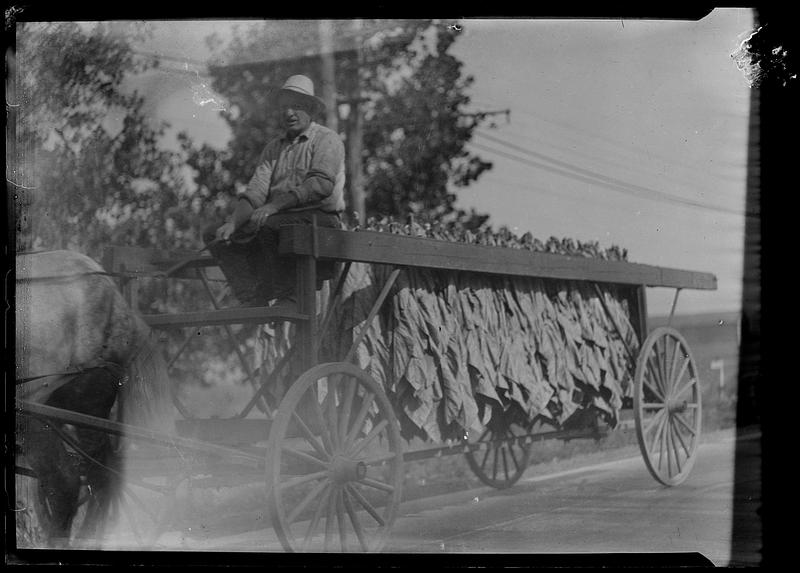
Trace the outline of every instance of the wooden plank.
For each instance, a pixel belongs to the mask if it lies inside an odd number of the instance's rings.
[[[196,271],[197,268],[209,268],[208,278],[215,280],[222,276],[214,258],[209,255],[198,255],[195,251],[154,249],[124,246],[112,246],[104,249],[101,264],[108,272],[123,272],[133,274],[149,275],[167,270],[184,261],[189,261],[186,266],[174,274],[174,278],[199,278]]]
[[[603,431],[599,432],[593,428],[580,428],[568,430],[557,430],[516,435],[512,437],[500,438],[492,440],[479,442],[460,442],[448,445],[431,446],[403,452],[403,462],[416,462],[442,456],[465,454],[469,451],[475,451],[486,447],[486,443],[495,445],[516,443],[520,445],[529,444],[550,440],[567,440],[603,437]]]
[[[318,227],[316,245],[319,258],[424,268],[485,273],[500,275],[590,281],[594,282],[694,289],[714,290],[718,287],[714,274],[632,263],[543,253],[519,249],[474,245],[369,231],[356,232]],[[303,225],[287,225],[280,230],[280,253],[308,255],[313,253],[314,245],[311,228]]]
[[[283,310],[275,310],[269,307],[238,307],[218,310],[142,315],[146,323],[153,328],[175,328],[201,326],[214,326],[230,324],[261,324],[278,319],[294,321],[308,320],[308,316],[302,313]]]
[[[261,462],[261,458],[232,448],[201,441],[169,435],[137,426],[112,421],[93,416],[17,399],[16,408],[19,412],[41,416],[80,426],[87,427],[104,432],[136,439],[166,447],[173,447],[210,455],[215,455],[229,459],[233,462],[258,467]]]
[[[646,288],[643,286],[639,286],[636,290],[636,303],[634,307],[636,310],[636,323],[638,323],[637,335],[639,339],[640,344],[643,344],[645,339],[649,333],[647,306],[647,297]]]
[[[304,369],[310,368],[317,363],[318,345],[316,334],[316,312],[317,300],[315,287],[316,283],[316,262],[312,256],[299,256],[296,262],[296,281],[295,292],[297,299],[298,311],[308,316],[308,320],[298,325],[296,342],[299,351],[298,355],[300,363]]]

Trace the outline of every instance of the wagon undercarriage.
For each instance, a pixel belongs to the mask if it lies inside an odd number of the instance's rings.
[[[662,484],[670,486],[684,482],[696,460],[702,414],[697,368],[684,337],[670,327],[647,330],[645,286],[714,289],[717,283],[712,275],[619,262],[574,258],[368,232],[360,233],[293,225],[282,230],[282,252],[297,257],[298,309],[288,312],[268,308],[223,308],[213,293],[205,270],[215,265],[212,259],[121,247],[109,251],[105,268],[124,277],[124,289],[136,309],[137,278],[170,271],[175,278],[200,279],[213,309],[145,316],[151,328],[172,332],[220,325],[229,339],[236,338],[231,325],[292,322],[295,330],[294,343],[269,372],[259,365],[251,366],[235,345],[247,380],[255,389],[252,397],[236,416],[224,419],[197,419],[175,393],[179,437],[168,437],[156,432],[18,400],[18,412],[59,425],[87,426],[124,438],[131,444],[150,444],[177,457],[181,471],[155,482],[142,479],[129,485],[130,499],[137,503],[137,487],[160,495],[148,526],[136,528],[140,544],[151,545],[168,524],[179,491],[196,475],[221,471],[265,481],[266,498],[273,527],[284,548],[290,551],[379,551],[390,534],[402,500],[404,464],[443,455],[465,455],[470,468],[483,483],[496,488],[511,487],[526,472],[534,443],[550,439],[599,438],[605,431],[598,422],[575,428],[494,417],[482,432],[467,432],[457,441],[406,451],[395,410],[381,383],[353,363],[359,346],[405,268],[416,268],[577,281],[623,285],[634,295],[633,322],[642,343],[637,351],[625,346],[634,365],[632,407],[638,442],[648,471]],[[353,262],[392,266],[368,315],[345,355],[333,362],[320,362],[321,340],[330,331],[344,281]],[[330,290],[330,303],[321,316],[317,314],[316,263],[319,259],[340,261],[344,268]],[[176,353],[167,360],[174,366],[193,338],[185,333]],[[621,340],[626,343],[612,313],[605,309]]]

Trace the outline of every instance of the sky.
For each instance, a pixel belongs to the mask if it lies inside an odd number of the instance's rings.
[[[521,235],[528,231],[540,239],[568,237],[626,248],[632,262],[714,273],[719,281],[717,291],[682,291],[677,313],[736,311],[740,309],[744,235],[744,209],[749,86],[730,56],[753,29],[750,9],[716,9],[700,21],[596,20],[462,20],[463,33],[451,49],[475,80],[470,90],[473,110],[510,110],[510,117],[496,116],[495,127],[480,127],[469,148],[495,165],[476,182],[457,191],[457,206],[489,214],[493,226],[507,225]],[[184,130],[197,139],[222,148],[231,136],[218,112],[227,104],[209,89],[210,79],[204,75],[204,63],[211,54],[204,39],[213,32],[228,38],[235,21],[149,22],[153,37],[138,49],[163,57],[165,71],[138,78],[135,85],[147,98],[152,114],[173,124],[173,132]],[[648,308],[652,315],[669,313],[674,290],[648,289]]]

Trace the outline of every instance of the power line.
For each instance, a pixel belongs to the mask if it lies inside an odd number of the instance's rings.
[[[606,157],[600,157],[584,147],[573,146],[567,143],[563,145],[557,145],[548,140],[530,137],[529,133],[518,133],[512,129],[504,132],[515,137],[521,138],[540,146],[544,145],[570,154],[577,155],[592,161],[600,161],[613,164],[626,169],[641,171],[649,175],[654,175],[653,171],[634,159],[620,159],[616,160]],[[694,166],[682,165],[675,161],[664,158],[660,160],[668,163],[670,167],[678,167],[695,171],[700,171],[705,175],[718,179],[743,184],[745,179],[741,176],[738,177],[718,171],[712,171]],[[677,177],[662,172],[658,177],[667,177],[681,185],[690,185],[685,177]],[[743,163],[740,167],[743,172],[747,168]]]
[[[280,56],[271,56],[267,53],[263,56],[251,56],[245,59],[238,59],[233,55],[231,63],[211,63],[210,67],[221,69],[232,69],[241,68],[253,65],[267,64],[280,61],[288,61],[311,57],[318,57],[321,53],[319,41],[315,27],[303,27],[299,32],[306,35],[298,37],[289,30],[281,31],[279,26],[279,37],[275,45],[283,45],[282,35],[291,37],[292,45],[290,49],[284,51]],[[337,30],[335,37],[335,43],[340,45],[333,50],[334,53],[342,53],[354,51],[378,34],[405,26],[409,22],[405,20],[388,20],[369,24],[359,29],[349,30]],[[316,25],[316,20],[301,21],[307,26]],[[350,40],[354,41],[353,45],[343,46],[342,43]],[[384,41],[392,42],[394,38],[390,37]],[[266,45],[265,50],[271,47]]]
[[[577,134],[583,138],[590,137],[604,143],[609,144],[626,153],[634,153],[640,155],[646,155],[650,159],[658,159],[687,170],[698,170],[698,166],[689,165],[675,161],[674,158],[669,158],[648,152],[643,152],[641,149],[624,144],[611,138],[605,137],[574,126],[568,123],[556,121],[542,117],[527,110],[514,108],[521,114],[530,117],[542,122],[546,122],[559,128],[567,130]]]
[[[558,197],[563,200],[566,198],[572,201],[580,201],[584,206],[587,200],[585,196],[578,196],[573,194],[566,196],[563,191],[539,186],[534,186],[530,184],[512,180],[497,176],[495,173],[489,172],[485,177],[487,184],[499,184],[508,187],[513,187],[524,190]],[[597,208],[614,208],[606,203],[597,202]]]
[[[743,212],[674,196],[664,192],[640,185],[633,184],[616,178],[607,176],[590,170],[584,169],[574,165],[505,141],[476,130],[477,135],[521,153],[546,161],[563,168],[556,170],[542,164],[531,163],[534,167],[544,168],[553,172],[585,181],[588,177],[603,183],[613,189],[646,198],[657,199],[668,202],[739,215],[743,215]]]
[[[588,176],[516,156],[472,141],[471,145],[480,149],[534,167],[593,185],[599,185],[615,191],[647,199],[687,206],[728,213],[743,216],[743,212],[726,209],[676,197],[665,194],[652,195],[653,191],[646,188],[641,189],[624,187],[593,176]]]

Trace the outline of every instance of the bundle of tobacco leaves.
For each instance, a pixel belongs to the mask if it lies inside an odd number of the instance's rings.
[[[350,267],[328,332],[321,344],[322,360],[342,360],[363,328],[369,329],[356,351],[356,362],[385,388],[399,418],[404,435],[437,441],[461,437],[466,430],[479,430],[495,416],[531,423],[538,418],[561,428],[590,408],[614,424],[623,399],[632,395],[631,374],[633,366],[625,345],[636,354],[639,343],[631,323],[629,307],[630,289],[606,284],[600,288],[608,313],[592,284],[576,281],[499,276],[475,273],[425,269],[403,269],[381,311],[368,326],[365,321],[391,270],[388,266],[354,263]],[[543,244],[526,233],[521,239],[507,230],[475,232],[452,225],[370,220],[364,228],[351,228],[355,231],[388,232],[436,239],[624,261],[628,253],[616,247],[603,250],[597,244],[552,238]],[[285,331],[276,331],[265,357],[269,363],[279,358],[288,345]]]

